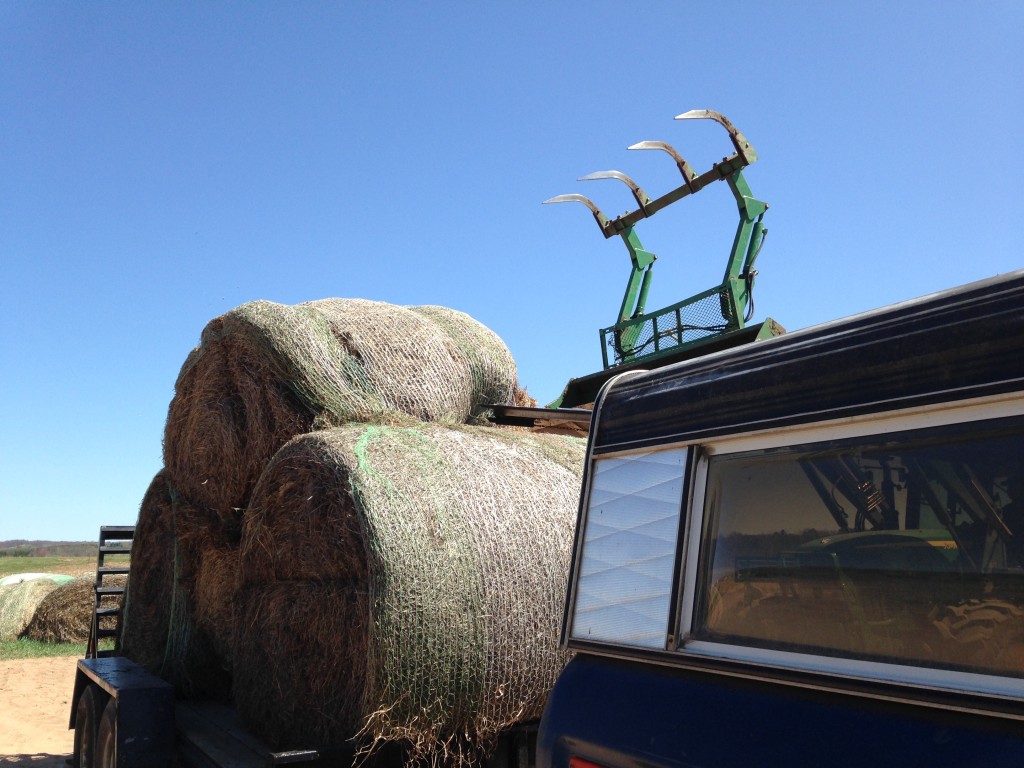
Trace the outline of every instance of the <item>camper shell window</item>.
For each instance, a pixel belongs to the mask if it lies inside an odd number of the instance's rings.
[[[692,591],[692,620],[681,649],[697,650],[709,643],[730,647],[742,658],[744,648],[785,654],[807,654],[976,675],[997,675],[1024,680],[1024,428],[1019,418],[1000,422],[971,422],[917,431],[706,456],[697,472],[704,472],[700,540]]]

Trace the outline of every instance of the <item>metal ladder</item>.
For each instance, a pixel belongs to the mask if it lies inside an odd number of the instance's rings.
[[[105,577],[130,574],[130,557],[135,530],[135,526],[101,526],[99,535],[96,576],[94,588],[94,605],[86,654],[87,659],[114,656],[117,649],[99,649],[100,639],[114,638],[116,644],[120,635],[122,617],[124,586],[114,586],[104,582]],[[107,558],[119,558],[115,564],[107,565]],[[112,619],[114,626],[109,626],[110,622],[103,622],[102,619]]]

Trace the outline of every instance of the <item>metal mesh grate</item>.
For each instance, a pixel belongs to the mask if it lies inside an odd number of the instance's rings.
[[[648,358],[739,327],[729,291],[720,287],[698,295],[665,309],[601,330],[602,342],[606,348],[607,367]]]

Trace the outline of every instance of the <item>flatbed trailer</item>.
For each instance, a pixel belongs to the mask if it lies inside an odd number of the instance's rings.
[[[72,716],[69,727],[75,730],[74,766],[113,768],[160,768],[173,765],[185,765],[194,768],[265,768],[278,765],[315,764],[321,759],[316,750],[273,751],[243,728],[236,711],[226,704],[208,701],[188,701],[175,698],[172,685],[123,656],[82,659],[78,661],[72,704]]]
[[[236,709],[222,702],[177,699],[172,685],[124,656],[80,659],[77,665],[69,726],[75,733],[72,763],[75,768],[270,768],[274,766],[343,766],[355,763],[355,753],[322,753],[315,749],[274,751],[244,728]],[[485,768],[532,768],[535,764],[537,722],[506,729]],[[382,749],[364,763],[375,768],[398,768],[405,763],[400,749],[396,746]]]

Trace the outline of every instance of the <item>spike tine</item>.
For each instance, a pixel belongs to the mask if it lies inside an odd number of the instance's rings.
[[[592,200],[580,194],[562,194],[544,201],[543,204],[547,204],[571,202],[578,202],[587,206],[595,217],[599,226],[603,232],[608,223],[608,219],[600,210]]]
[[[632,192],[634,197],[639,205],[643,208],[652,200],[640,186],[628,176],[620,171],[612,170],[600,171],[592,173],[578,179],[580,181],[607,179],[614,179],[622,182],[628,186]]]
[[[676,116],[675,120],[698,119],[711,119],[723,126],[728,132],[738,155],[742,156],[749,164],[757,161],[757,155],[755,149],[741,132],[722,114],[714,110],[699,109],[688,111]]]
[[[589,200],[581,195],[575,194],[562,194],[543,201],[543,204],[548,204],[570,202],[579,202],[590,203]]]
[[[676,164],[687,184],[689,184],[697,177],[696,173],[686,160],[681,156],[677,150],[665,142],[657,141],[643,141],[632,145],[627,148],[629,150],[660,150],[666,152],[675,160]]]

